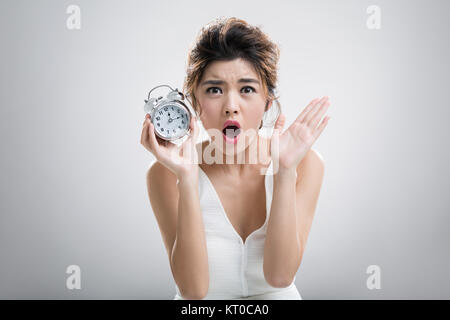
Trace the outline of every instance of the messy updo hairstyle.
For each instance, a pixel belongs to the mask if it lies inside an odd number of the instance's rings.
[[[195,96],[194,92],[199,84],[206,69],[209,64],[214,61],[229,61],[237,58],[241,58],[251,63],[255,69],[262,83],[263,91],[268,100],[265,108],[265,112],[263,117],[262,126],[269,127],[273,126],[281,112],[281,106],[276,95],[277,73],[278,64],[280,53],[279,46],[273,43],[270,39],[258,26],[251,26],[245,21],[234,17],[228,18],[221,17],[214,20],[202,28],[197,36],[188,53],[187,66],[187,73],[184,81],[183,88],[184,93],[194,109],[195,113],[199,116],[201,113],[201,109]],[[276,111],[270,113],[275,113],[273,120],[266,122],[268,115],[267,108],[271,99],[276,103],[278,107]],[[269,110],[274,110],[274,103]]]

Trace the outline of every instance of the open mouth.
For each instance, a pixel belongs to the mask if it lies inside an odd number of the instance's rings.
[[[241,128],[238,127],[234,125],[229,125],[224,128],[222,132],[223,132],[223,136],[226,142],[231,143],[236,143],[239,137],[240,131],[241,133]]]

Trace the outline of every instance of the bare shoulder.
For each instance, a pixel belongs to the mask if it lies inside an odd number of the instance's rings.
[[[161,163],[157,161],[156,161],[148,168],[146,176],[147,182],[147,183],[158,182],[158,185],[161,185],[161,183],[166,184],[171,184],[174,180],[176,184],[176,182],[177,178],[175,174],[167,168]],[[162,179],[164,180],[159,180]]]
[[[175,174],[167,168],[161,163],[155,160],[155,162],[149,166],[148,170],[147,171],[147,181],[151,180],[155,180],[166,185],[171,185],[175,187],[176,187],[177,178]],[[197,143],[197,150],[202,150],[202,152],[205,145],[205,142]],[[165,181],[159,181],[162,177]]]
[[[302,160],[297,167],[297,183],[306,175],[319,177],[323,175],[325,165],[323,157],[319,152],[311,148]]]

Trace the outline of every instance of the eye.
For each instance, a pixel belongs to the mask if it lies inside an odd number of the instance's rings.
[[[206,92],[206,93],[210,93],[210,89],[217,89],[222,90],[218,87],[211,87],[207,89]]]
[[[222,90],[218,87],[209,87],[206,91],[206,93],[211,93],[213,94],[218,92],[214,92],[211,90]],[[256,91],[253,87],[248,86],[244,87],[240,90],[249,89],[252,91],[247,91],[243,93],[247,93],[256,92]]]
[[[253,91],[253,92],[257,92],[256,91],[253,87],[247,86],[242,88],[244,89],[248,88],[252,90],[252,91],[246,93],[249,93]]]

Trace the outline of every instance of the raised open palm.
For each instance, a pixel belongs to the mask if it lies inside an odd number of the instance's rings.
[[[308,105],[299,115],[286,131],[282,132],[284,126],[285,118],[283,114],[281,114],[275,125],[273,134],[271,138],[271,142],[275,149],[278,147],[278,156],[275,151],[272,156],[278,159],[280,170],[295,170],[308,151],[320,135],[327,124],[330,117],[327,116],[319,123],[325,113],[330,105],[327,96],[321,99],[317,98],[311,101]]]

